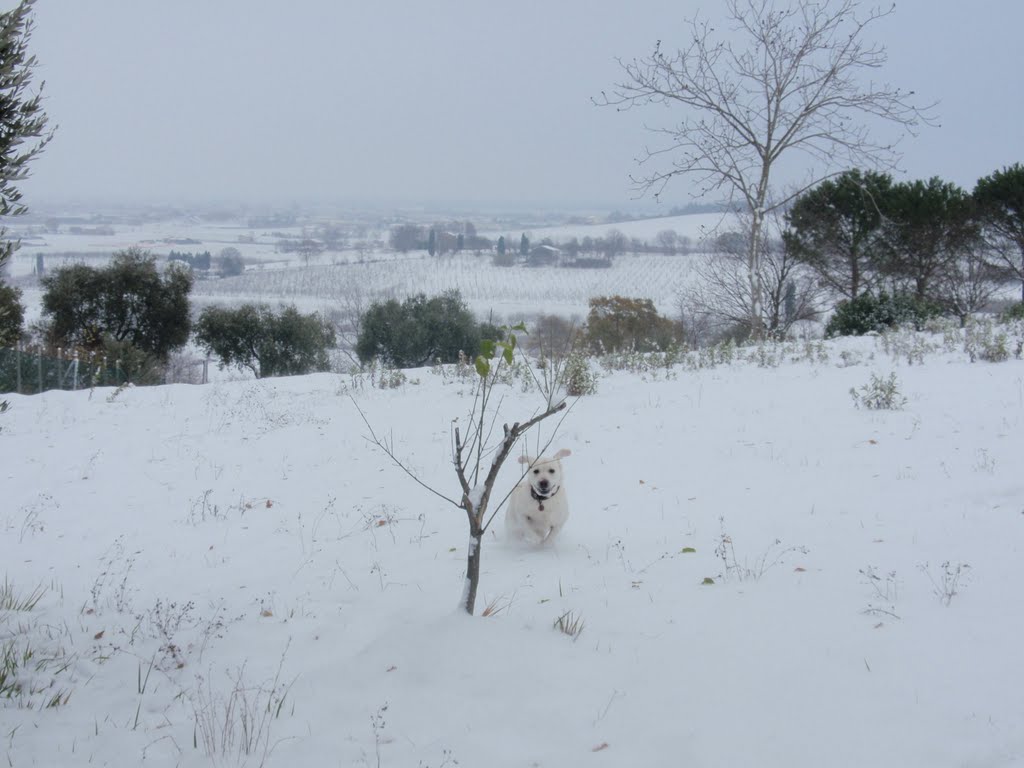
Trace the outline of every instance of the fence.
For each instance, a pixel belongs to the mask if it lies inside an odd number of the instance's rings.
[[[54,356],[41,348],[34,351],[20,346],[14,348],[0,349],[0,393],[35,394],[54,389],[76,390],[96,386],[120,386],[129,378],[118,361],[111,361],[103,354],[60,350]]]

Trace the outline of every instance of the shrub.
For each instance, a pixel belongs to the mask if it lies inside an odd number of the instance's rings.
[[[109,338],[104,341],[102,350],[108,361],[108,365],[114,368],[118,384],[130,383],[136,385],[155,385],[164,383],[164,372],[162,363],[153,356],[125,341],[118,341]]]
[[[657,350],[663,351],[671,346],[678,340],[679,330],[675,323],[659,315],[651,299],[634,299],[616,295],[609,297],[596,297],[591,299],[586,332],[590,348],[596,353],[630,350],[645,352]]]
[[[933,303],[907,294],[895,294],[891,297],[883,291],[876,296],[869,292],[864,293],[856,298],[839,302],[825,329],[826,337],[858,335],[874,332],[880,332],[888,328],[909,324],[919,331],[928,320],[939,315],[941,310]]]
[[[453,363],[458,361],[460,351],[479,349],[482,336],[481,328],[456,290],[428,299],[423,293],[400,302],[394,299],[384,302],[375,302],[363,316],[355,350],[363,365],[378,357],[399,368],[421,367],[438,362]]]
[[[886,379],[873,374],[869,383],[862,386],[859,391],[854,388],[850,388],[850,394],[857,408],[865,408],[871,410],[899,410],[907,403],[906,399],[900,392],[896,375],[893,371]]]
[[[1010,358],[1010,341],[1006,327],[997,327],[990,319],[976,319],[968,322],[964,334],[964,350],[972,363],[979,359],[988,362],[1004,362]]]
[[[287,307],[278,314],[266,305],[245,304],[235,309],[209,307],[202,312],[196,327],[196,342],[209,353],[217,355],[221,361],[221,367],[228,366],[251,370],[258,378],[304,374],[331,369],[327,351],[335,345],[335,332],[317,313],[301,315],[294,306]]]
[[[1005,309],[1003,311],[1000,315],[1000,319],[1005,322],[1024,320],[1024,300],[1011,305]]]
[[[595,394],[597,390],[598,375],[591,370],[588,359],[581,351],[573,351],[565,361],[564,378],[566,395],[576,397]]]

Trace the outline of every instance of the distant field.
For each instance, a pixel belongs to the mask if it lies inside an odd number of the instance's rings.
[[[323,252],[307,266],[296,253],[278,253],[276,243],[283,236],[302,237],[304,227],[252,228],[236,224],[215,225],[182,220],[134,225],[114,225],[112,235],[16,231],[23,243],[10,264],[11,275],[21,283],[30,304],[39,294],[32,279],[37,254],[43,254],[47,271],[73,262],[100,263],[116,251],[136,245],[164,258],[171,250],[217,253],[228,245],[239,249],[247,265],[245,274],[234,278],[196,281],[193,301],[199,307],[215,302],[265,301],[294,303],[304,310],[322,310],[389,297],[401,298],[421,292],[430,295],[457,288],[476,313],[507,318],[543,312],[585,316],[591,296],[619,294],[652,299],[662,312],[673,312],[679,290],[691,279],[692,257],[645,254],[619,256],[609,269],[494,267],[487,252],[478,256],[468,252],[433,259],[420,250],[401,255],[380,247]],[[524,232],[533,244],[547,238],[560,243],[573,238],[601,238],[614,229],[630,238],[653,242],[658,233],[671,229],[694,244],[723,223],[720,214],[697,214],[606,224],[570,224],[541,228],[481,221],[478,231],[495,241],[502,233],[516,245]],[[387,242],[389,232],[381,229],[363,232],[362,242]],[[29,306],[29,317],[36,316],[36,308]]]
[[[421,292],[432,295],[456,288],[477,313],[495,312],[503,316],[540,312],[568,315],[586,313],[591,296],[618,294],[652,299],[661,311],[672,311],[678,293],[691,277],[692,257],[645,254],[619,256],[608,269],[495,267],[489,257],[460,254],[441,258],[420,257],[387,259],[374,262],[259,270],[254,268],[235,278],[197,282],[192,294],[202,303],[214,300],[235,301],[252,299],[328,305],[332,303],[388,297],[402,298]]]

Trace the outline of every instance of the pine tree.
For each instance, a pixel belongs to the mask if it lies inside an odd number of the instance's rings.
[[[499,237],[497,244],[497,252],[498,256],[503,257],[506,251],[506,243],[505,238],[503,235]]]
[[[1003,269],[1021,282],[1022,300],[1024,300],[1024,167],[1019,162],[978,180],[972,196],[978,207],[984,234],[990,247],[990,256],[998,268]]]
[[[528,254],[529,250],[529,240],[524,232],[521,237],[520,246],[520,254],[524,256]]]
[[[21,194],[15,183],[27,179],[29,162],[40,154],[53,136],[53,130],[47,130],[47,117],[41,106],[42,84],[34,94],[29,89],[37,59],[28,54],[28,42],[33,27],[31,12],[34,0],[22,0],[13,10],[0,14],[0,217],[23,215],[27,209],[21,202]],[[0,226],[0,268],[7,261],[17,244],[3,240],[6,230]]]

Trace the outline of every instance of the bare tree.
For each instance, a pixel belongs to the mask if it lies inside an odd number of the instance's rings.
[[[693,38],[685,48],[667,54],[659,40],[649,57],[620,62],[626,77],[609,93],[602,92],[595,104],[626,110],[651,104],[681,108],[679,121],[667,127],[650,127],[664,142],[662,146],[645,148],[637,163],[665,163],[633,181],[640,193],[652,192],[656,198],[677,175],[695,176],[701,195],[724,191],[730,203],[749,213],[747,267],[749,324],[755,337],[763,336],[762,313],[763,288],[759,263],[766,214],[784,207],[800,193],[846,167],[891,167],[896,161],[894,144],[873,139],[865,121],[878,119],[896,124],[901,134],[928,120],[927,113],[909,103],[910,94],[886,84],[860,83],[857,75],[879,69],[888,60],[884,47],[863,40],[868,27],[892,14],[893,10],[863,9],[859,0],[725,0],[728,35],[696,16],[689,22]],[[800,153],[808,162],[806,183],[782,195],[773,194],[773,175],[782,160]]]
[[[666,254],[673,254],[677,253],[680,243],[680,238],[678,233],[673,230],[663,230],[657,233],[655,240],[658,247]]]
[[[975,248],[968,248],[947,265],[939,278],[937,291],[940,303],[956,316],[962,326],[966,325],[968,318],[973,314],[982,310],[1006,281],[1005,271],[999,269],[986,261],[984,252]]]
[[[795,323],[818,317],[823,291],[813,271],[795,257],[777,237],[761,236],[757,279],[763,290],[763,298],[755,327],[750,315],[751,297],[751,283],[747,276],[750,223],[740,216],[740,231],[723,233],[715,239],[717,252],[707,254],[695,263],[696,285],[686,294],[680,297],[679,306],[684,322],[691,334],[701,330],[706,335],[713,331],[738,331],[745,336],[752,336],[757,326],[764,334],[783,339]],[[772,221],[773,231],[778,234],[781,223],[776,215]]]

